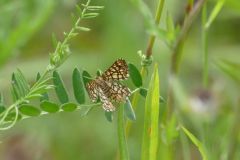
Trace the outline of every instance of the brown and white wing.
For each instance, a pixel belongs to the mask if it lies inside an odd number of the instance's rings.
[[[110,67],[103,73],[102,78],[107,81],[116,80],[124,80],[128,78],[129,76],[128,66],[125,60],[121,59],[119,59],[117,60],[113,63],[111,67]]]
[[[110,99],[115,101],[118,102],[125,102],[127,97],[129,97],[131,94],[131,92],[129,88],[119,83],[115,82],[106,82],[107,86],[108,85],[110,89],[109,88],[109,93],[107,94]]]
[[[91,102],[97,102],[98,96],[99,95],[97,89],[97,85],[95,81],[96,80],[93,80],[91,81],[86,84],[87,91],[91,100],[93,101]]]
[[[109,99],[105,94],[101,87],[99,87],[98,90],[99,95],[100,99],[103,104],[102,105],[103,109],[108,112],[112,112],[115,111],[115,108]]]

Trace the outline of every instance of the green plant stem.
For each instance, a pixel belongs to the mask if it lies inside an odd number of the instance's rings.
[[[172,51],[173,53],[172,52],[171,64],[169,82],[168,96],[167,105],[168,110],[167,113],[167,117],[171,117],[171,115],[173,111],[174,98],[173,95],[173,90],[171,82],[177,75],[179,70],[179,66],[182,55],[182,50],[184,43],[186,37],[189,32],[192,25],[194,21],[198,15],[201,9],[207,0],[199,0],[194,6],[193,8],[187,17],[185,18],[184,23],[181,30],[179,35],[177,38]]]
[[[122,105],[120,108],[119,106],[118,117],[118,140],[119,146],[120,156],[120,160],[128,160],[129,158],[129,156],[127,144],[125,132],[124,117],[124,108]]]
[[[189,14],[184,21],[184,23],[179,35],[178,38],[177,38],[173,48],[173,52],[171,62],[171,73],[176,75],[179,69],[179,63],[181,56],[181,49],[185,39],[190,30],[191,27],[193,23],[200,11],[203,6],[207,0],[199,0],[195,5]]]
[[[164,4],[165,0],[159,0],[158,6],[155,18],[155,23],[157,26],[160,22],[161,17]],[[148,45],[146,52],[146,58],[148,59],[150,58],[152,54],[152,50],[156,37],[155,35],[151,35],[149,40]]]
[[[157,26],[160,22],[163,9],[165,1],[166,0],[159,0],[159,1],[155,17],[155,23]],[[156,37],[157,36],[151,35],[149,39],[148,46],[145,54],[146,58],[146,59],[150,59],[150,58],[152,54],[152,49],[154,45]],[[134,110],[136,110],[136,106],[137,107],[140,96],[139,93],[134,93],[132,100],[132,103],[131,101]],[[128,137],[129,135],[132,123],[133,122],[127,121],[126,128],[126,136]],[[142,76],[144,80],[147,74],[147,70],[146,66],[142,66],[141,71],[141,76]]]
[[[205,26],[207,19],[206,20],[207,16],[207,4],[205,4],[202,11],[202,36],[203,58],[203,87],[206,88],[208,87],[208,78],[209,80],[208,75],[209,75],[208,73],[209,69],[208,64],[209,64],[208,59],[209,55],[208,54],[208,28],[205,27]]]

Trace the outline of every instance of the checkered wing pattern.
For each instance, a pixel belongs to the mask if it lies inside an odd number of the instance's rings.
[[[94,102],[96,102],[98,98],[97,84],[96,84],[95,80],[91,80],[93,81],[88,82],[86,86],[88,94],[89,94],[90,99]]]
[[[129,88],[123,85],[116,82],[106,82],[106,83],[110,89],[109,90],[109,94],[108,92],[110,99],[111,99],[115,101],[116,102],[123,102],[127,100],[125,99],[131,95],[131,92]]]
[[[119,59],[113,63],[111,67],[110,67],[104,72],[102,76],[104,80],[110,81],[113,80],[124,80],[128,78],[129,76],[128,70],[128,66],[125,60],[121,59]]]
[[[115,108],[109,99],[101,88],[99,86],[98,91],[100,99],[103,104],[102,106],[104,110],[108,112],[112,112],[115,111]]]
[[[120,102],[126,101],[126,98],[130,96],[131,92],[129,88],[117,82],[117,80],[123,80],[128,78],[128,67],[124,59],[118,59],[110,68],[103,73],[103,75],[99,76],[94,80],[88,82],[86,86],[88,93],[90,97],[93,102],[97,102],[98,96],[103,105],[102,106],[105,111],[115,111],[115,108],[111,101]]]

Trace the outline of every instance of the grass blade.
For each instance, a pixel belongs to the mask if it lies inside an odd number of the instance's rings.
[[[198,149],[202,156],[203,160],[208,160],[208,158],[205,147],[203,145],[192,133],[185,128],[186,127],[181,126],[181,128],[188,137],[198,148]]]
[[[159,135],[158,134],[159,108],[159,98],[160,92],[159,94],[160,88],[159,84],[158,65],[155,65],[153,74],[150,82],[149,89],[146,100],[145,105],[144,127],[143,135],[142,154],[141,158],[144,160],[148,159],[149,160],[155,160],[157,159],[158,139]]]

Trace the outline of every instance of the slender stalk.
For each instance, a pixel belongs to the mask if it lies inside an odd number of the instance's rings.
[[[183,49],[185,39],[190,30],[192,25],[194,21],[198,15],[201,9],[207,0],[198,0],[192,10],[190,11],[189,15],[185,18],[183,26],[178,37],[177,38],[173,48],[173,52],[171,60],[171,65],[169,81],[170,81],[169,86],[168,92],[167,109],[168,107],[167,116],[170,117],[173,111],[174,99],[173,94],[173,90],[171,82],[177,75],[179,70],[179,66],[182,55],[182,47]]]
[[[209,57],[208,54],[208,28],[205,27],[205,25],[207,21],[207,4],[205,4],[202,11],[202,39],[203,55],[203,74],[202,79],[203,77],[202,83],[203,81],[203,87],[206,88],[208,87],[208,74],[209,76],[208,71],[209,71],[208,58]]]
[[[176,41],[173,48],[173,53],[171,61],[171,73],[176,75],[179,69],[179,65],[181,57],[181,49],[183,45],[185,39],[190,30],[191,27],[193,23],[200,11],[203,6],[207,0],[199,0],[195,5],[194,7],[186,18],[184,22],[183,26],[180,32],[179,36]]]
[[[164,4],[165,0],[159,0],[159,2],[157,10],[155,17],[155,22],[157,26],[160,22],[161,17]],[[146,52],[146,58],[148,59],[150,58],[152,54],[152,50],[156,37],[157,36],[151,35],[149,39],[148,46]]]
[[[119,109],[118,114],[118,140],[119,146],[120,156],[120,160],[128,160],[129,158],[129,156],[127,144],[125,132],[124,117],[124,108],[122,105]]]

